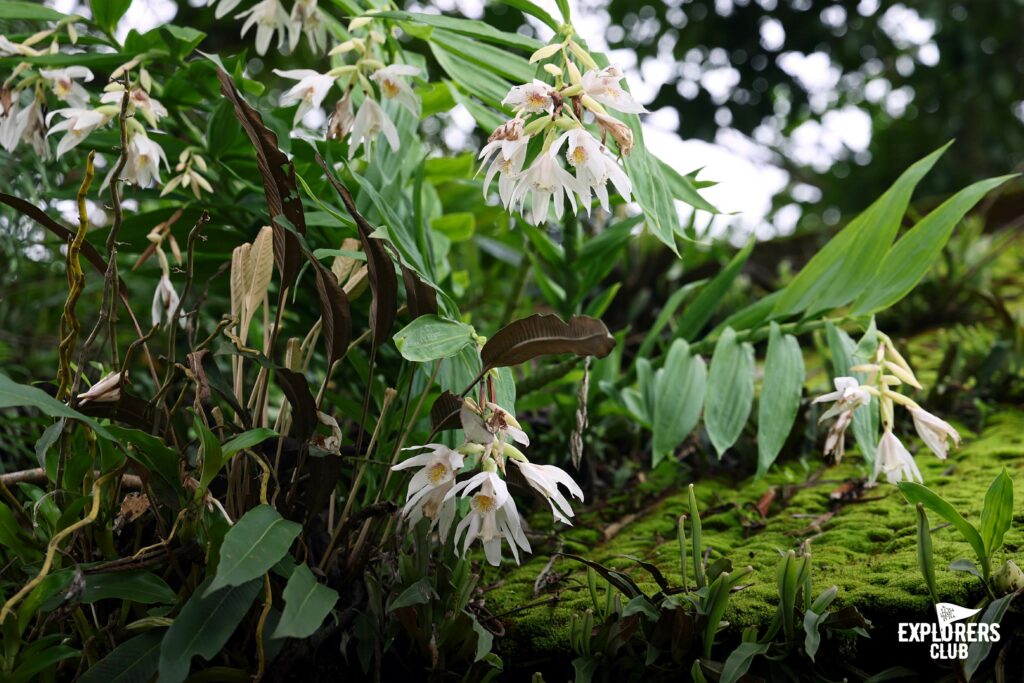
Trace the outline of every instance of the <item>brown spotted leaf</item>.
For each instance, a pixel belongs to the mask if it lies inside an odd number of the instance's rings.
[[[540,356],[568,353],[584,356],[604,357],[614,349],[615,342],[604,323],[597,319],[586,316],[573,316],[568,323],[553,315],[535,315],[511,323],[500,330],[488,340],[481,350],[481,359],[483,363],[483,371],[498,367],[514,366]]]

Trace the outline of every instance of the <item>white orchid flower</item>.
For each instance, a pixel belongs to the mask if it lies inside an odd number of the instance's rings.
[[[128,104],[128,113],[132,114],[136,112],[140,112],[150,126],[155,127],[160,120],[168,115],[167,109],[157,100],[151,97],[147,91],[138,87],[132,87]],[[101,102],[119,107],[123,98],[124,88],[120,83],[112,83],[106,87],[106,91],[101,97]]]
[[[276,31],[278,35],[278,44],[279,48],[286,42],[289,24],[289,16],[279,0],[262,0],[249,9],[238,14],[235,18],[248,17],[242,27],[241,36],[245,36],[251,27],[256,26],[256,50],[259,55],[264,56]]]
[[[542,112],[553,113],[555,104],[552,87],[542,81],[536,79],[530,83],[512,87],[501,103],[519,111],[534,113]]]
[[[955,446],[959,446],[961,439],[959,433],[947,422],[919,407],[911,407],[910,411],[918,434],[931,451],[938,457],[944,460],[948,454],[949,445],[948,441],[951,440]]]
[[[382,96],[387,99],[393,99],[400,104],[406,107],[409,111],[418,116],[420,112],[420,103],[409,84],[401,79],[419,75],[420,69],[414,66],[403,64],[391,64],[375,71],[370,78],[379,84]]]
[[[624,77],[621,71],[615,66],[609,66],[599,70],[589,70],[582,75],[582,86],[585,93],[594,100],[608,107],[624,113],[646,113],[646,109],[634,99],[632,95],[621,87],[620,82]]]
[[[605,148],[590,132],[583,128],[575,128],[565,133],[556,140],[553,146],[554,153],[558,152],[563,144],[567,143],[566,159],[576,171],[576,176],[584,193],[580,195],[584,205],[589,210],[591,191],[596,195],[605,211],[610,210],[610,202],[606,184],[611,181],[616,190],[626,201],[630,200],[632,188],[630,179],[616,161],[607,154]]]
[[[372,97],[367,96],[361,105],[352,123],[349,153],[350,158],[354,157],[357,149],[362,144],[366,157],[370,156],[372,140],[376,137],[378,133],[382,133],[393,151],[397,151],[400,143],[398,132],[390,118]]]
[[[322,53],[326,47],[326,26],[320,17],[317,8],[318,0],[295,0],[290,16],[289,35],[289,48],[291,52],[297,47],[300,36],[304,33],[313,50],[318,53]]]
[[[530,136],[523,134],[523,119],[513,118],[494,131],[478,156],[482,161],[482,167],[490,163],[485,174],[483,192],[485,196],[495,175],[499,174],[499,194],[504,207],[509,208],[515,187],[525,161]]]
[[[483,546],[487,560],[492,566],[499,566],[501,558],[501,541],[504,536],[518,565],[520,548],[528,553],[532,550],[523,532],[518,511],[504,481],[494,472],[482,472],[458,484],[446,494],[446,500],[461,492],[464,497],[469,496],[472,491],[479,489],[470,499],[470,513],[460,521],[455,530],[454,541],[457,548],[461,537],[465,532],[462,553],[466,552],[473,541],[479,538]]]
[[[406,451],[421,449],[430,449],[425,452],[410,458],[391,467],[394,472],[414,467],[422,468],[410,479],[407,491],[407,499],[402,511],[413,526],[424,516],[432,520],[432,528],[440,523],[440,533],[444,541],[455,515],[455,502],[454,497],[446,499],[447,494],[454,488],[457,471],[463,466],[464,455],[441,444],[429,444],[402,449]]]
[[[819,417],[819,423],[833,417],[837,418],[827,434],[824,450],[824,455],[833,457],[836,463],[841,461],[845,452],[845,434],[852,422],[855,409],[870,402],[870,393],[860,385],[857,379],[852,377],[836,377],[834,381],[835,391],[827,393],[815,398],[811,403],[834,402],[833,406]]]
[[[298,83],[285,92],[280,98],[280,106],[286,107],[299,103],[293,121],[293,127],[297,125],[308,112],[320,106],[335,81],[334,77],[310,69],[281,70],[275,69],[274,73],[281,77],[299,81]]]
[[[86,82],[92,81],[94,77],[92,71],[82,66],[71,66],[66,68],[54,69],[40,69],[40,75],[51,84],[54,94],[60,99],[66,102],[72,107],[84,108],[88,105],[89,95],[85,88],[75,80],[80,79]]]
[[[179,302],[179,297],[168,276],[165,274],[161,276],[154,294],[152,305],[152,320],[154,326],[164,325],[169,326],[171,317],[178,306]],[[184,317],[179,322],[184,328]]]
[[[67,132],[58,144],[57,153],[58,158],[81,143],[90,133],[111,120],[113,114],[99,109],[65,108],[50,112],[46,118],[48,125],[54,116],[64,116],[64,120],[50,127],[47,136],[63,131]]]
[[[907,480],[923,484],[923,479],[913,457],[890,429],[886,429],[878,444],[874,470],[869,481],[872,484],[876,482],[879,475],[884,472],[888,482],[894,484]]]
[[[215,18],[219,19],[225,16],[235,9],[240,4],[241,0],[220,0],[215,11]],[[207,0],[207,6],[211,6],[218,2],[218,0]]]
[[[584,499],[582,490],[569,474],[554,465],[540,465],[514,458],[511,460],[518,466],[520,471],[530,485],[547,499],[551,507],[554,519],[571,525],[570,517],[575,516],[571,505],[559,489],[559,485],[564,486],[572,496],[581,501]]]
[[[525,206],[528,197],[532,203],[529,219],[534,225],[539,225],[547,219],[549,207],[553,198],[556,217],[561,218],[563,211],[563,193],[568,200],[574,213],[577,209],[576,205],[575,194],[584,195],[587,191],[575,177],[562,168],[550,149],[540,153],[522,176],[514,189],[510,205],[518,204],[520,212],[526,217]]]
[[[161,183],[160,172],[160,161],[167,167],[168,163],[164,151],[161,146],[142,132],[136,132],[129,141],[127,158],[122,179],[143,188],[148,187],[155,181],[157,184]]]
[[[345,92],[342,98],[338,100],[328,122],[327,138],[333,140],[341,141],[351,132],[355,117],[354,114],[351,96],[351,88]]]

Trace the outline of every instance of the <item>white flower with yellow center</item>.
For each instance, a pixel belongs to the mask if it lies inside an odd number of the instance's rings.
[[[132,87],[128,103],[128,114],[140,113],[150,126],[155,127],[160,120],[168,115],[167,109],[157,100],[151,97],[147,91],[139,87]],[[123,98],[124,88],[120,83],[113,83],[107,86],[106,91],[101,98],[101,102],[119,107]]]
[[[354,156],[360,144],[364,147],[365,157],[370,158],[372,140],[380,133],[382,133],[393,151],[397,151],[400,144],[398,132],[390,118],[372,97],[367,96],[360,106],[352,123],[349,153],[350,159]]]
[[[624,113],[646,113],[646,109],[634,99],[632,95],[621,87],[620,81],[625,77],[618,68],[613,66],[609,66],[599,70],[589,70],[582,75],[582,86],[585,94],[603,105]]]
[[[251,27],[256,26],[256,50],[259,55],[265,55],[275,32],[278,33],[278,47],[283,46],[286,40],[290,21],[289,16],[279,0],[262,0],[251,8],[238,14],[235,18],[248,17],[241,29],[241,36],[245,36]]]
[[[496,450],[497,455],[502,455],[507,438],[528,447],[529,439],[516,418],[495,403],[487,402],[480,408],[473,399],[465,399],[460,410],[460,419],[467,442],[484,446],[484,458],[488,457]]]
[[[446,496],[446,500],[461,492],[464,497],[469,496],[474,490],[479,489],[470,499],[470,513],[460,521],[455,530],[454,541],[457,547],[464,532],[465,538],[462,547],[462,553],[466,552],[473,541],[479,538],[483,546],[487,560],[492,566],[499,566],[501,558],[501,541],[503,537],[508,543],[517,564],[519,563],[519,549],[530,552],[531,548],[523,532],[518,512],[505,484],[495,472],[484,471],[456,485]]]
[[[326,46],[326,26],[319,15],[317,7],[317,0],[295,0],[290,16],[289,37],[289,48],[292,52],[297,46],[300,35],[305,34],[312,50],[318,53],[322,53]]]
[[[959,446],[961,439],[959,433],[948,423],[918,406],[913,406],[910,410],[918,435],[935,455],[941,459],[946,459],[949,447],[948,441],[951,440],[955,446]]]
[[[55,95],[73,107],[83,108],[88,104],[89,96],[85,88],[75,80],[80,79],[86,82],[92,81],[94,77],[92,71],[82,66],[71,66],[66,68],[54,69],[43,69],[39,71],[42,78],[49,82]]]
[[[320,106],[335,81],[335,77],[309,69],[281,70],[275,69],[274,73],[281,77],[299,81],[298,83],[285,92],[280,99],[280,106],[287,107],[297,103],[299,105],[294,115],[293,126],[297,125],[308,112]]]
[[[831,418],[836,418],[826,438],[824,452],[825,456],[832,456],[836,463],[841,461],[845,451],[845,434],[852,422],[855,409],[870,402],[870,393],[860,385],[857,379],[852,377],[837,377],[834,381],[835,391],[827,393],[815,398],[811,403],[835,402],[819,419],[819,423]]]
[[[513,191],[510,206],[518,203],[520,212],[526,217],[525,206],[528,197],[531,203],[529,221],[538,226],[547,219],[549,208],[553,200],[556,217],[560,219],[563,213],[563,194],[568,200],[574,213],[577,211],[575,194],[584,195],[589,191],[572,175],[562,168],[558,160],[550,149],[541,152],[520,179]]]
[[[554,112],[555,101],[553,96],[554,90],[547,84],[539,80],[534,80],[533,82],[522,85],[512,87],[502,103],[518,111],[534,113],[545,112],[550,114]]]
[[[515,185],[526,159],[527,149],[530,137],[523,132],[523,121],[517,117],[502,125],[492,133],[487,144],[483,147],[478,157],[482,162],[481,168],[489,163],[484,179],[483,192],[485,196],[495,175],[499,175],[499,194],[504,207],[509,207]]]
[[[418,116],[420,112],[420,102],[412,90],[411,86],[402,79],[419,75],[420,69],[414,66],[403,64],[392,64],[375,71],[370,78],[379,84],[382,96],[386,99],[393,99],[413,113]]]
[[[54,116],[60,116],[66,119],[49,128],[47,136],[62,131],[66,133],[58,144],[57,153],[58,158],[79,144],[93,131],[110,121],[115,112],[102,109],[65,108],[50,112],[46,118],[48,125]]]
[[[567,142],[566,159],[576,171],[576,177],[583,192],[581,196],[584,207],[589,210],[591,192],[596,194],[604,210],[609,211],[610,205],[607,184],[609,180],[626,202],[630,200],[632,188],[631,182],[626,174],[616,161],[607,154],[605,148],[590,132],[583,128],[575,128],[565,133],[557,139],[553,146],[556,154]]]
[[[166,168],[168,163],[162,147],[142,132],[136,132],[129,141],[127,158],[122,177],[123,180],[143,188],[148,187],[155,182],[158,184],[162,182],[160,176],[160,166],[161,160]]]
[[[902,444],[890,429],[886,429],[878,444],[876,455],[875,468],[868,483],[873,484],[877,481],[878,476],[884,472],[888,482],[894,484],[907,480],[922,483],[923,479],[913,457]]]
[[[445,499],[446,495],[454,487],[457,471],[463,467],[463,454],[440,444],[426,444],[428,445],[410,447],[402,450],[430,449],[428,451],[412,457],[391,467],[395,471],[416,467],[422,468],[410,479],[407,491],[407,499],[402,512],[414,526],[423,516],[432,520],[432,528],[440,523],[442,539],[446,537],[455,513],[455,498]]]

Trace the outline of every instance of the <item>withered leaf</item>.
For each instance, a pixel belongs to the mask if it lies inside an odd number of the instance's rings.
[[[600,358],[608,355],[614,348],[615,342],[604,323],[597,319],[586,316],[573,316],[567,324],[557,316],[535,314],[511,323],[500,330],[488,340],[481,350],[481,357],[484,372],[497,367],[513,366],[540,356],[574,352],[578,356],[594,356]]]
[[[340,286],[333,272],[316,259],[311,260],[316,276],[316,286],[319,298],[323,334],[326,347],[329,365],[345,356],[351,339],[352,324],[348,297]]]
[[[417,273],[400,261],[400,266],[402,273],[410,315],[414,319],[424,315],[436,314],[438,310],[437,299],[435,290],[421,279]]]
[[[444,391],[435,401],[430,410],[432,430],[436,432],[461,428],[461,423],[459,416],[463,403],[463,399],[448,391]]]
[[[291,406],[293,423],[296,438],[302,443],[306,443],[314,433],[318,423],[316,402],[310,390],[308,382],[303,374],[281,367],[276,367],[275,371],[278,382]]]
[[[327,179],[338,193],[355,223],[367,258],[368,275],[372,297],[370,309],[370,322],[374,348],[378,347],[389,337],[397,312],[397,280],[392,262],[382,241],[370,236],[374,229],[358,211],[351,194],[342,182],[336,178],[322,157],[317,153],[315,159],[323,170]]]
[[[301,245],[297,236],[273,219],[283,216],[299,234],[305,234],[306,230],[303,208],[298,194],[294,165],[279,148],[276,134],[265,126],[261,116],[240,94],[231,76],[218,66],[217,73],[223,95],[232,103],[237,118],[255,148],[257,163],[263,182],[265,195],[273,229],[275,263],[281,274],[282,288],[291,288],[297,277],[302,261]]]

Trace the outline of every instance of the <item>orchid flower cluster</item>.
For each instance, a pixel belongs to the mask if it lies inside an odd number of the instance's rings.
[[[294,51],[301,37],[305,35],[312,49],[321,54],[327,45],[327,32],[325,23],[318,7],[318,0],[295,0],[289,13],[279,0],[261,0],[250,8],[235,15],[235,19],[246,18],[241,30],[243,38],[254,26],[256,30],[256,50],[259,55],[265,55],[277,33],[276,48],[283,51],[286,45],[289,52]],[[227,15],[237,8],[242,0],[207,0],[207,6],[216,4],[215,17],[219,19]]]
[[[48,69],[35,69],[28,63],[19,64],[0,88],[0,145],[8,152],[14,152],[21,143],[29,144],[36,154],[43,159],[50,159],[49,136],[62,134],[55,150],[58,159],[85,141],[90,134],[114,121],[120,113],[126,87],[122,80],[126,73],[137,70],[137,83],[128,86],[127,105],[125,163],[120,179],[143,188],[162,184],[161,167],[169,167],[164,149],[149,135],[168,114],[167,109],[152,95],[153,81],[138,56],[114,70],[95,107],[86,85],[96,78],[89,68],[78,65]],[[0,55],[17,55],[34,56],[59,53],[60,44],[52,28],[17,44],[0,35]],[[189,164],[179,164],[179,174],[167,184],[170,188],[191,186],[198,197],[198,187],[212,193],[209,182],[195,170],[206,170],[206,162],[190,151]],[[41,38],[52,35],[53,39],[46,52],[33,48]],[[67,106],[52,109],[48,106],[48,93]],[[102,186],[109,185],[114,169],[113,165]]]
[[[465,553],[473,542],[479,539],[484,548],[487,561],[497,567],[500,563],[502,538],[508,543],[515,560],[519,563],[519,551],[531,552],[516,506],[504,477],[508,462],[514,463],[528,484],[549,502],[555,520],[570,524],[574,515],[570,502],[559,489],[560,484],[576,499],[583,501],[582,489],[566,472],[555,466],[534,464],[507,439],[528,447],[529,439],[514,416],[492,402],[478,404],[471,399],[466,399],[459,414],[466,440],[457,450],[440,444],[430,444],[403,449],[424,451],[394,466],[392,470],[419,468],[409,483],[403,514],[411,525],[426,517],[431,520],[431,529],[437,528],[442,542],[446,541],[456,516],[458,498],[469,499],[469,513],[455,526],[454,541],[457,553],[462,538],[461,553]],[[475,458],[480,471],[467,479],[456,481],[469,457]]]
[[[866,374],[866,380],[863,385],[855,377],[837,377],[834,381],[835,391],[817,397],[813,403],[833,402],[832,406],[821,416],[820,421],[835,418],[827,436],[824,451],[826,456],[831,456],[838,462],[843,457],[845,432],[853,421],[854,411],[861,406],[868,405],[873,397],[878,399],[883,434],[878,445],[874,469],[869,481],[873,485],[883,472],[889,484],[907,480],[923,483],[923,479],[914,458],[893,432],[895,405],[901,405],[910,412],[917,432],[925,444],[942,461],[947,457],[950,441],[957,447],[960,443],[960,435],[950,424],[925,410],[895,388],[905,384],[917,389],[922,388],[909,365],[886,334],[878,332],[879,344],[871,363],[852,366],[851,371]]]
[[[628,202],[631,196],[633,183],[606,144],[611,136],[619,157],[629,154],[633,146],[633,134],[627,124],[609,114],[606,107],[627,114],[647,112],[621,85],[624,75],[616,66],[599,67],[589,53],[569,37],[561,43],[550,44],[535,52],[530,62],[536,62],[560,55],[564,68],[553,63],[544,64],[544,69],[554,80],[553,86],[537,78],[530,83],[513,86],[502,103],[513,108],[514,116],[494,130],[478,156],[487,168],[484,180],[485,196],[494,177],[498,174],[499,196],[506,210],[519,212],[534,224],[545,222],[552,200],[556,216],[560,219],[564,211],[563,194],[575,213],[578,201],[588,213],[595,195],[605,211],[609,210],[608,182]],[[525,169],[529,144],[534,139],[540,140],[540,150]],[[563,168],[558,156],[564,146],[566,161],[574,174]],[[570,54],[587,70],[582,73]],[[600,139],[590,130],[596,126]],[[525,210],[528,198],[530,202],[529,213]]]
[[[354,63],[342,65],[323,73],[308,69],[286,70],[275,70],[278,76],[299,81],[283,94],[280,101],[281,106],[297,105],[293,123],[296,127],[308,112],[320,106],[334,85],[338,85],[344,94],[336,103],[328,123],[327,138],[339,141],[349,138],[349,158],[354,157],[359,147],[369,156],[372,142],[382,134],[392,151],[397,151],[400,144],[398,131],[391,117],[380,104],[391,99],[418,117],[420,112],[420,102],[406,79],[420,75],[419,67],[401,63],[384,64],[380,57],[380,46],[386,42],[385,34],[373,28],[373,18],[369,16],[353,18],[348,27],[351,38],[339,44],[330,51],[330,55],[354,55]],[[356,109],[357,86],[361,101]]]

